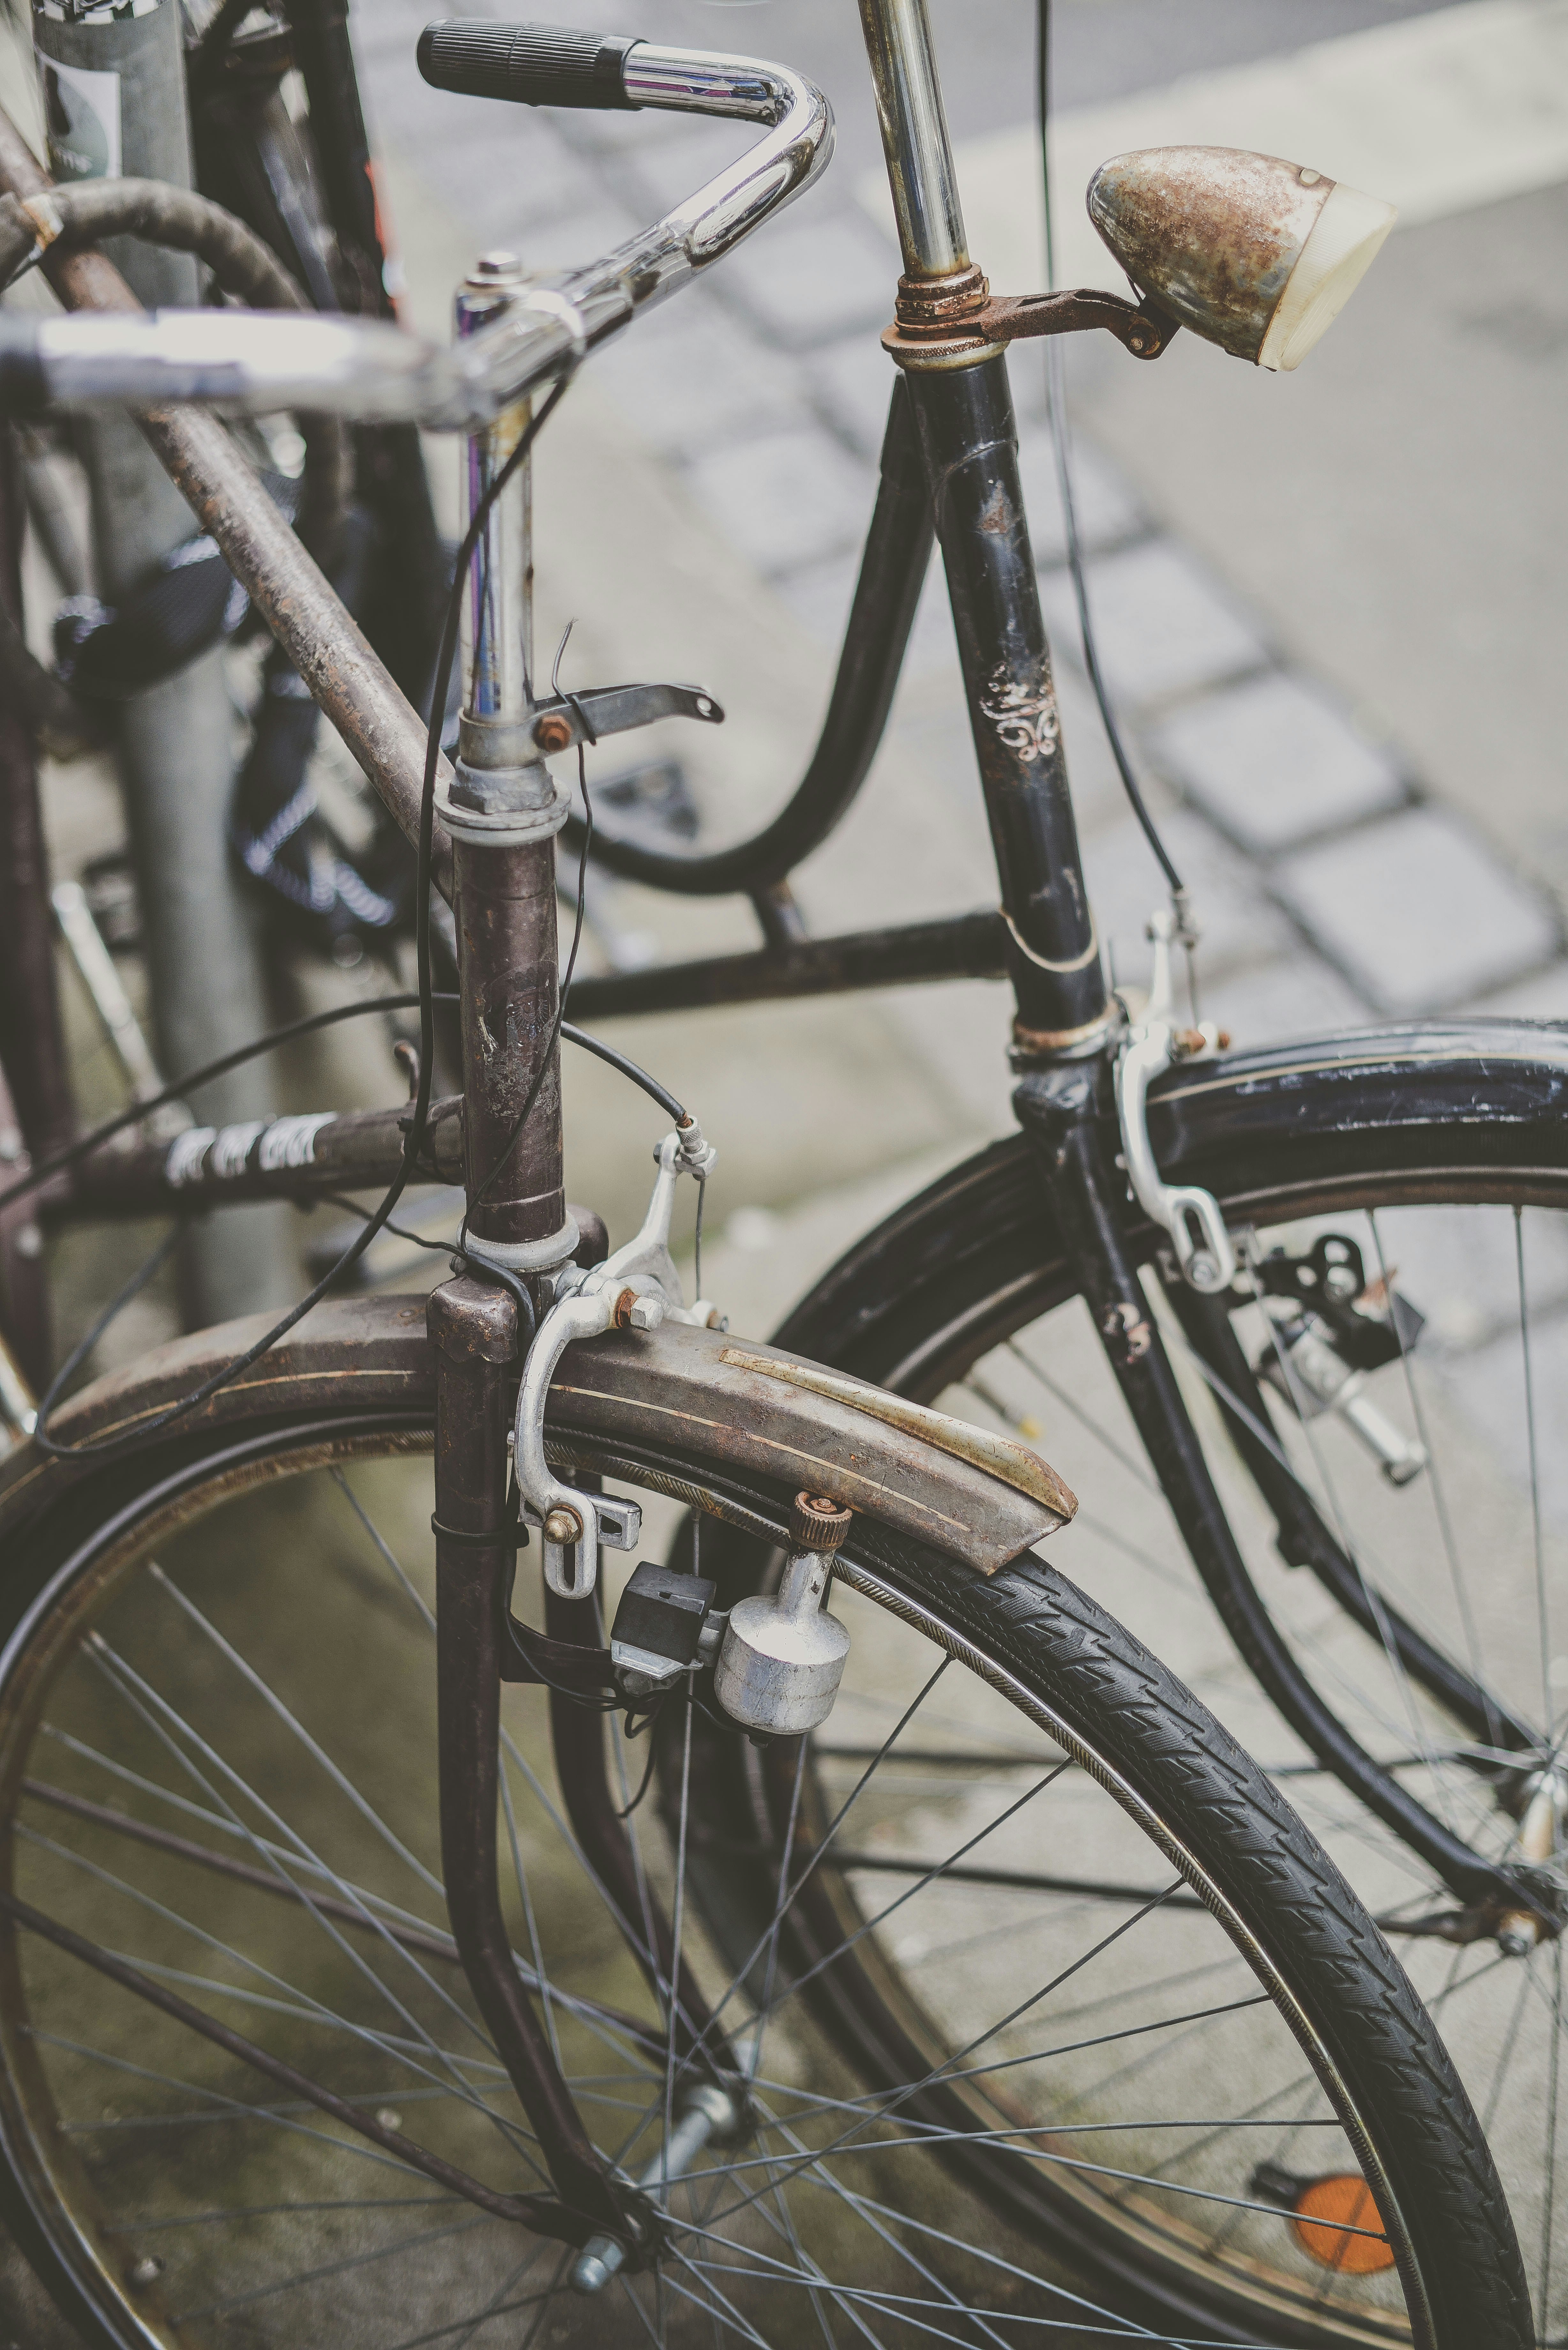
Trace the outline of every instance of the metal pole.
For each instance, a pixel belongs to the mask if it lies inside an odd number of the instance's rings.
[[[263,489],[247,458],[216,419],[192,408],[146,411],[139,420],[141,433],[202,525],[216,539],[234,571],[410,844],[418,838],[426,728],[324,576]],[[140,307],[117,269],[99,253],[89,250],[44,258],[42,272],[67,308],[122,312]],[[26,198],[42,194],[53,184],[4,109],[0,108],[0,190]],[[439,820],[434,830],[432,878],[439,893],[451,899],[452,843]],[[438,764],[438,789],[451,775],[444,756]]]
[[[227,833],[233,778],[233,713],[218,650],[126,704],[116,743],[137,877],[158,1046],[164,1067],[178,1071],[217,1056],[269,1025],[257,920],[231,864]],[[33,14],[49,134],[51,165],[57,178],[138,176],[192,185],[181,12],[176,0],[156,0],[134,11],[106,5],[70,16]],[[96,419],[81,436],[91,490],[99,593],[111,601],[192,532],[188,509],[129,415]],[[194,1325],[244,1313],[286,1295],[295,1274],[286,1219],[276,1208],[251,1207],[192,1232],[182,1256],[182,1284],[187,1318]],[[117,238],[109,255],[138,297],[149,307],[192,307],[201,296],[194,260]],[[192,1107],[209,1123],[225,1124],[265,1116],[273,1106],[268,1077],[247,1068],[213,1085]]]
[[[924,0],[861,0],[860,12],[906,274],[916,279],[940,279],[969,268],[970,259],[950,139]]]
[[[35,1158],[46,1156],[69,1140],[74,1123],[49,921],[47,865],[33,743],[23,712],[7,698],[0,702],[0,1053],[27,1147]],[[15,432],[0,427],[0,606],[13,629],[22,627],[21,559],[25,533],[24,494]]]

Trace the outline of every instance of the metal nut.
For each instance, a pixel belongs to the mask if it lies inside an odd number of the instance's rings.
[[[617,1328],[623,1329],[631,1326],[631,1311],[637,1301],[637,1293],[628,1287],[622,1290],[616,1300],[614,1310],[614,1324]]]
[[[547,754],[563,751],[571,745],[572,733],[569,723],[564,714],[558,712],[546,714],[539,719],[534,730],[534,740],[540,750]]]
[[[826,1495],[802,1492],[796,1494],[791,1514],[790,1534],[793,1547],[820,1553],[836,1551],[845,1539],[852,1521],[852,1513]]]
[[[628,1326],[636,1330],[647,1332],[658,1329],[665,1316],[665,1305],[661,1299],[652,1296],[639,1296],[635,1299],[628,1312]]]
[[[557,1505],[549,1512],[543,1522],[543,1534],[547,1542],[564,1546],[575,1544],[581,1540],[583,1531],[582,1523],[576,1512],[563,1505]]]

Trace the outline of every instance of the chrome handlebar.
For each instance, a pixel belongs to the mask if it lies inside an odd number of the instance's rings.
[[[414,420],[436,431],[474,432],[729,252],[815,180],[833,154],[834,121],[826,98],[807,79],[774,64],[639,43],[623,58],[622,83],[633,105],[762,122],[768,134],[670,213],[597,262],[530,286],[499,322],[451,347],[437,346],[389,325],[327,316],[219,310],[0,317],[0,412],[197,401],[233,415],[288,410],[327,411],[356,420]]]

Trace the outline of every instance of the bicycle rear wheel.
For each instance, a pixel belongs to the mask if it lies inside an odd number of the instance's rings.
[[[1233,1347],[1223,1359],[1193,1295],[1158,1279],[1155,1234],[1128,1212],[1152,1316],[1164,1336],[1248,1573],[1224,1604],[1244,1654],[1259,1624],[1283,1642],[1333,1714],[1480,1859],[1526,1866],[1547,1906],[1568,1915],[1562,1753],[1568,1717],[1568,1515],[1562,1491],[1563,1375],[1568,1325],[1568,1128],[1560,1107],[1567,1061],[1562,1032],[1479,1023],[1356,1036],[1230,1059],[1172,1076],[1150,1113],[1167,1180],[1212,1187],[1243,1243],[1243,1271],[1219,1322]],[[867,1236],[786,1321],[779,1340],[968,1418],[1038,1440],[1085,1499],[1053,1556],[1141,1631],[1271,1769],[1379,1918],[1438,2020],[1486,2126],[1525,2242],[1542,2341],[1560,2339],[1568,2322],[1568,2098],[1563,2095],[1562,1941],[1527,1918],[1465,1905],[1389,1826],[1353,1805],[1242,1669],[1181,1545],[1053,1229],[1028,1145],[1021,1139],[981,1154]],[[1391,1287],[1417,1312],[1347,1400],[1376,1411],[1384,1456],[1336,1409],[1318,1409],[1293,1365],[1287,1334],[1314,1281],[1342,1276],[1345,1290]],[[1286,1498],[1310,1505],[1308,1529],[1282,1530],[1274,1509],[1283,1468]]]
[[[506,1766],[500,1830],[517,1956],[597,2143],[634,2173],[656,2158],[689,2081],[672,2055],[671,2012],[700,1991],[753,2073],[751,2128],[669,2189],[669,2253],[586,2303],[567,2290],[573,2252],[475,2209],[6,1915],[0,1935],[0,2120],[13,2213],[54,2286],[92,2338],[121,2345],[529,2343],[535,2340],[1022,2345],[1045,2337],[1522,2345],[1531,2323],[1508,2211],[1438,2039],[1378,1935],[1289,1809],[1187,1690],[1082,1593],[1033,1556],[994,1574],[857,1516],[836,1603],[854,1639],[844,1694],[818,1744],[757,1751],[700,1716],[665,1717],[663,1800],[629,1810],[639,1887],[674,1920],[679,1980],[649,1985],[636,1952],[655,1935],[615,1907],[572,1831],[544,1690],[504,1691]],[[264,1377],[218,1428],[73,1481],[40,1513],[36,1466],[14,1471],[0,1680],[0,1800],[14,1895],[500,2192],[536,2184],[539,2158],[447,1942],[435,1814],[428,1376],[406,1305],[359,1309],[360,1343],[314,1363],[322,1406],[284,1412]],[[667,1512],[700,1497],[709,1525],[767,1539],[786,1523],[788,1492],[615,1425],[574,1429],[563,1400],[555,1451]],[[1298,2165],[1327,2198],[1294,2220],[1252,2185],[1261,2158]],[[635,1797],[643,1752],[606,1729],[617,1804]],[[759,1929],[738,1953],[725,1939],[760,1895]],[[752,1807],[745,1850],[725,1845],[737,1815],[722,1793]],[[103,1408],[124,1423],[136,1404],[122,1380]]]

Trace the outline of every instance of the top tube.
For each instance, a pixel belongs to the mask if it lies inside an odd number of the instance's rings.
[[[722,257],[815,182],[833,154],[834,121],[826,97],[805,78],[772,63],[637,43],[621,60],[622,84],[631,105],[760,121],[769,126],[765,137],[667,214],[598,260],[529,288],[497,323],[449,348],[412,337],[388,324],[306,314],[213,310],[0,318],[0,413],[27,414],[47,408],[199,401],[230,414],[260,414],[295,407],[364,420],[414,420],[432,430],[473,432]]]

